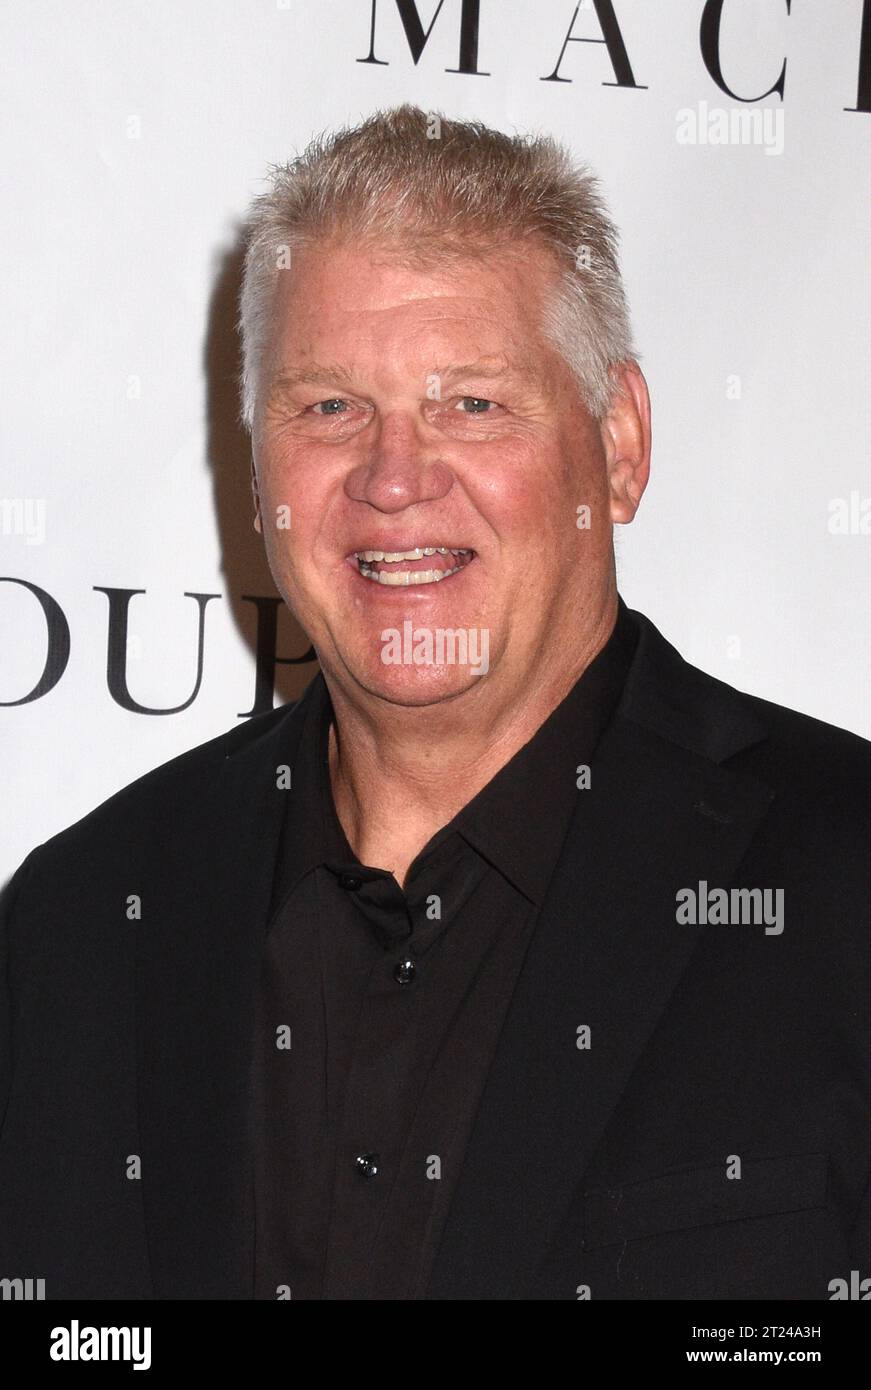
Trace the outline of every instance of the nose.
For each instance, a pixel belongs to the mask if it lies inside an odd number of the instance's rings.
[[[393,513],[423,502],[439,500],[449,492],[453,479],[452,471],[438,455],[438,441],[423,438],[419,424],[407,413],[396,411],[381,415],[376,429],[366,442],[366,455],[351,470],[345,479],[345,492],[351,500],[364,502],[385,513]]]

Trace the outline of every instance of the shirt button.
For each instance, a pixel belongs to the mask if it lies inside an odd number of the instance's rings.
[[[358,891],[362,885],[362,880],[356,876],[345,874],[340,874],[338,880],[341,887],[349,891]]]
[[[361,1175],[367,1179],[371,1179],[375,1177],[379,1170],[379,1158],[378,1154],[372,1153],[363,1153],[356,1156],[355,1164]]]
[[[413,960],[409,959],[404,959],[396,964],[393,974],[396,982],[402,986],[408,986],[412,981],[416,973],[416,966]]]

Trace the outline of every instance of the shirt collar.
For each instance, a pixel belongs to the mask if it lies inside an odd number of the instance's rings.
[[[434,852],[449,835],[459,834],[534,904],[542,902],[568,830],[578,788],[578,767],[590,764],[596,746],[620,698],[637,644],[638,629],[622,599],[618,599],[618,614],[610,637],[560,704],[501,770],[428,842],[427,853]],[[334,712],[326,683],[320,669],[302,698],[304,720],[292,776],[281,852],[292,856],[295,869],[287,882],[291,887],[312,869],[327,861],[350,868],[361,865],[350,846],[334,807],[329,768],[329,732]]]

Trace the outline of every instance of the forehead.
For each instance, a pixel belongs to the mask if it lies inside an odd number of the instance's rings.
[[[543,310],[559,276],[555,261],[542,247],[513,247],[432,265],[407,265],[387,248],[340,245],[306,246],[294,252],[290,269],[280,272],[275,301],[274,342],[283,362],[329,351],[334,356],[369,350],[429,353],[467,346],[481,353],[508,353],[512,358],[550,351],[541,333]]]

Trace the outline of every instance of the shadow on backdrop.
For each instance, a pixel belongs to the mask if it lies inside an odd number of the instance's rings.
[[[239,419],[240,401],[238,379],[241,363],[241,343],[236,326],[244,253],[244,231],[240,228],[231,247],[216,254],[214,285],[209,305],[203,363],[206,379],[206,433],[208,462],[212,471],[216,517],[220,535],[225,598],[237,629],[257,661],[257,691],[253,707],[238,713],[249,715],[299,698],[318,669],[310,641],[278,593],[267,562],[262,538],[253,528],[254,509],[250,481],[250,439]]]

